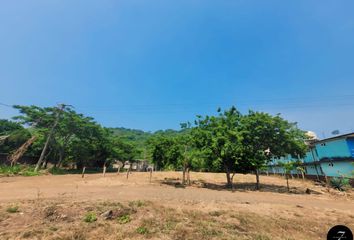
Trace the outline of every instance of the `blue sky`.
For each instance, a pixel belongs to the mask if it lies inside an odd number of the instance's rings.
[[[219,105],[224,108],[235,105],[245,112],[250,109],[282,114],[287,119],[298,122],[301,128],[314,131],[321,137],[336,129],[346,132],[354,130],[354,1],[280,1],[222,0],[136,1],[132,0],[120,1],[2,1],[0,11],[0,103],[51,106],[61,102],[73,105],[77,111],[92,116],[101,124],[107,126],[121,126],[153,131],[158,129],[179,128],[179,123],[193,120],[196,114],[213,114]],[[0,105],[0,118],[9,118],[17,113],[13,109]]]

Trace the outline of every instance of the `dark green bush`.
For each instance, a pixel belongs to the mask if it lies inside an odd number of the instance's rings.
[[[343,177],[335,177],[330,180],[331,187],[332,186],[334,188],[339,190],[340,191],[344,191],[348,189],[350,187],[349,178]]]

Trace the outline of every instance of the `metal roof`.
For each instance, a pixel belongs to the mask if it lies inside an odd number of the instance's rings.
[[[314,141],[314,144],[321,143],[325,142],[339,139],[343,138],[354,137],[354,132],[346,134],[336,136],[329,138],[324,139],[316,141],[315,143]]]

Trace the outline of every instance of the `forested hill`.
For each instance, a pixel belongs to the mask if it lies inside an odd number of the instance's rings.
[[[148,144],[148,140],[156,136],[160,136],[171,137],[181,134],[184,130],[175,130],[171,129],[163,130],[159,130],[155,132],[146,132],[142,130],[134,129],[130,129],[122,127],[119,127],[115,128],[109,128],[113,133],[115,135],[124,142],[128,143],[132,145],[136,148],[137,152],[137,156],[136,154],[135,157],[141,159],[146,157],[148,156],[144,156],[144,152],[149,148]]]
[[[149,138],[155,135],[172,136],[177,135],[183,131],[183,130],[178,131],[178,130],[169,129],[165,130],[159,130],[155,132],[146,132],[142,130],[134,129],[130,129],[122,127],[119,127],[115,128],[109,128],[114,134],[118,136],[123,140],[125,140],[129,142],[133,142],[137,144],[138,145],[144,145]]]
[[[124,128],[122,127],[118,127],[120,128],[109,128],[115,135],[119,136],[122,140],[130,142],[134,142],[135,144],[140,146],[144,144],[148,138],[152,136],[152,133],[150,132],[145,132],[141,130]]]

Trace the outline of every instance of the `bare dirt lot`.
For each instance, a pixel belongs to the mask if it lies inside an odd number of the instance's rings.
[[[109,173],[104,177],[100,174],[88,174],[83,180],[80,175],[71,175],[27,177],[0,177],[0,239],[194,239],[325,239],[329,228],[338,224],[344,224],[354,230],[354,200],[352,191],[343,193],[306,181],[290,179],[291,193],[287,193],[285,179],[277,176],[261,176],[262,190],[254,191],[255,175],[235,175],[235,191],[224,188],[225,175],[213,173],[191,173],[192,185],[185,187],[180,184],[181,172],[154,172],[151,184],[149,180],[149,173],[133,173],[127,179],[125,174]]]

